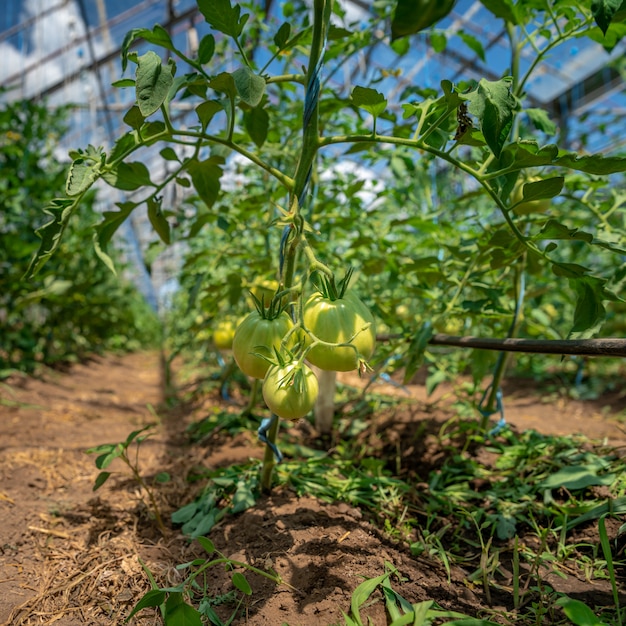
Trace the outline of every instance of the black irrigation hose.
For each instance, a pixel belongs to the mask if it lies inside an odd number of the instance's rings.
[[[443,345],[464,348],[514,352],[566,355],[612,357],[626,357],[626,339],[618,338],[609,338],[570,340],[545,340],[510,338],[504,339],[483,338],[470,336],[463,337],[440,334],[434,334],[428,342],[432,345]],[[402,337],[402,335],[390,334],[377,336],[378,341],[386,341]]]
[[[441,334],[434,334],[429,343],[433,345],[445,345],[466,348],[531,353],[566,355],[616,357],[626,357],[626,339],[610,338],[571,340],[543,340],[512,338],[504,339],[482,338],[469,336],[465,337],[452,336]]]

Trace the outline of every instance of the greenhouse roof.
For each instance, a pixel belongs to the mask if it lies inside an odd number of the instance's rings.
[[[3,97],[13,99],[45,98],[52,106],[67,103],[77,105],[67,146],[108,145],[110,136],[116,135],[124,110],[130,106],[132,95],[111,87],[112,82],[121,77],[120,50],[125,34],[131,29],[162,24],[183,51],[193,45],[193,35],[202,36],[207,28],[194,0],[5,0],[0,11],[0,52],[4,61],[0,66],[0,85],[11,88]],[[408,84],[437,87],[442,79],[456,81],[484,77],[494,81],[506,74],[509,60],[503,25],[477,0],[459,0],[451,14],[437,26],[437,34],[447,40],[444,54],[433,59],[431,32],[421,33],[412,37],[410,52],[399,58],[386,46],[375,46],[368,60],[371,73],[387,70],[389,78],[376,88],[386,91],[390,103]],[[544,108],[555,118],[566,117],[571,121],[570,135],[575,137],[577,120],[584,113],[588,145],[594,149],[609,150],[624,142],[621,130],[606,124],[608,117],[626,111],[626,99],[623,78],[614,64],[624,56],[626,44],[623,40],[609,53],[599,44],[585,38],[556,48],[550,58],[535,69],[526,87],[530,104]],[[344,0],[349,28],[358,28],[358,22],[367,15],[367,4],[361,0]],[[280,13],[280,3],[264,0],[273,15]],[[351,73],[346,69],[340,79],[348,90],[351,86]],[[522,70],[527,69],[530,61],[522,57]],[[482,51],[472,44],[478,41]]]

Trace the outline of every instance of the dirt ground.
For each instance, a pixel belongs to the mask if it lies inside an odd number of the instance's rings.
[[[176,566],[203,555],[199,544],[189,541],[169,521],[170,513],[191,500],[194,488],[185,478],[197,467],[212,468],[262,457],[263,449],[253,434],[220,440],[218,445],[190,445],[184,430],[194,415],[162,410],[163,397],[159,354],[143,353],[95,358],[66,372],[47,372],[42,379],[16,377],[0,385],[0,624],[7,626],[54,624],[61,626],[121,625],[138,599],[150,588],[148,570],[159,585],[177,585],[182,575]],[[234,624],[303,626],[343,624],[342,611],[349,612],[351,593],[362,580],[385,573],[385,562],[393,564],[403,577],[401,592],[411,603],[434,599],[440,606],[474,615],[486,602],[479,589],[466,585],[467,572],[453,567],[449,579],[440,561],[412,556],[404,543],[390,539],[358,509],[342,503],[322,503],[283,488],[239,515],[227,517],[209,534],[217,549],[233,559],[276,571],[288,585],[278,585],[257,575],[248,575],[253,591],[243,616]],[[518,429],[534,429],[549,434],[582,433],[616,446],[626,443],[623,426],[613,417],[625,409],[626,401],[622,390],[596,403],[558,399],[543,403],[523,383],[507,389],[507,420]],[[140,463],[143,475],[150,477],[165,469],[172,478],[158,493],[166,525],[165,533],[158,532],[135,482],[122,470],[95,493],[93,487],[98,471],[86,449],[104,443],[123,441],[129,432],[160,419],[156,434],[142,445]],[[232,589],[230,575],[221,568],[213,568],[204,583],[215,597]],[[421,385],[409,386],[417,409],[403,415],[398,424],[427,417],[420,409],[426,398]],[[160,624],[158,613],[150,608],[131,620],[131,624]],[[374,625],[386,624],[383,601],[366,609]],[[607,586],[592,589],[596,598],[608,592]],[[375,384],[375,391],[385,391],[387,386]],[[500,600],[496,592],[491,601],[497,606]]]

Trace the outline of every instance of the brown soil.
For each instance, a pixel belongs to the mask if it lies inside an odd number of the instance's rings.
[[[197,471],[261,458],[264,450],[252,434],[222,435],[191,446],[184,430],[208,404],[165,411],[158,354],[143,353],[96,358],[65,373],[48,372],[41,378],[15,378],[0,387],[0,624],[8,626],[52,624],[63,626],[122,624],[136,602],[150,587],[148,570],[160,586],[178,584],[184,575],[176,566],[204,555],[197,542],[190,542],[169,521],[170,513],[191,500],[201,485],[190,484],[187,477]],[[365,579],[383,574],[388,562],[402,575],[401,594],[412,603],[432,599],[443,607],[475,615],[490,605],[479,585],[468,583],[468,573],[454,566],[449,576],[436,558],[412,556],[405,542],[392,539],[360,510],[344,503],[324,503],[280,488],[243,513],[223,519],[209,535],[216,548],[228,557],[265,570],[274,569],[287,584],[278,586],[259,575],[246,574],[253,591],[235,624],[309,626],[343,624],[342,611],[348,614],[352,591]],[[581,432],[619,447],[626,439],[619,422],[610,417],[624,411],[625,397],[617,393],[592,404],[557,398],[544,404],[523,383],[507,390],[507,420],[520,430],[532,428],[551,434]],[[172,480],[156,489],[167,529],[160,533],[140,491],[118,460],[111,467],[118,472],[99,490],[94,493],[95,455],[85,455],[85,449],[104,443],[123,441],[130,431],[159,420],[155,434],[141,446],[141,473],[150,480],[160,471],[169,471]],[[420,423],[438,427],[447,416],[445,390],[438,392],[438,403],[427,402],[422,385],[409,387],[412,401],[381,417],[387,441],[400,440]],[[596,604],[611,604],[610,589],[604,581],[587,581],[575,574],[566,579],[546,577],[555,587],[580,599],[592,598]],[[231,573],[218,566],[210,569],[205,584],[213,598],[232,591]],[[375,625],[387,624],[383,602],[377,601],[363,611]],[[161,624],[157,611],[149,608],[131,620],[130,624]],[[491,607],[512,608],[503,587],[492,591]],[[291,427],[290,433],[311,441],[311,427],[302,422]],[[398,392],[389,386],[374,384],[375,392]],[[619,520],[609,521],[612,535],[616,536]],[[233,607],[214,607],[225,618]],[[374,424],[368,436],[375,439],[376,428]],[[216,393],[210,402],[219,404]]]

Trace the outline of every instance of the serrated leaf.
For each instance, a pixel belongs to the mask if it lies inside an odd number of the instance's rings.
[[[77,208],[78,202],[82,196],[78,196],[72,199],[68,198],[56,198],[43,208],[43,213],[53,218],[35,231],[41,239],[41,243],[37,252],[32,259],[26,272],[25,277],[30,279],[36,275],[47,261],[54,253],[60,244],[63,233],[71,217]]]
[[[479,81],[477,89],[466,94],[459,94],[459,98],[469,101],[468,109],[471,114],[478,118],[481,131],[487,144],[495,156],[499,158],[512,126],[514,113],[518,106],[517,100],[511,92],[512,79],[508,76],[498,81],[489,81],[483,78]]]
[[[239,5],[231,6],[230,0],[198,0],[197,3],[200,11],[209,25],[215,29],[231,37],[236,38],[242,33],[244,26],[248,19],[249,15],[245,14],[240,17],[241,8]]]
[[[457,0],[421,0],[418,2],[415,0],[398,0],[396,6],[392,20],[391,27],[392,41],[404,36],[419,32],[431,26],[441,20],[450,13]]]
[[[208,159],[204,161],[198,161],[194,159],[188,163],[188,170],[192,180],[193,185],[197,192],[208,208],[212,206],[218,197],[220,190],[220,178],[223,172],[213,159]]]
[[[150,197],[147,201],[147,212],[150,223],[163,242],[168,245],[170,244],[170,227],[169,223],[163,214],[161,208],[161,201]]]
[[[268,135],[269,123],[269,116],[266,110],[261,107],[256,107],[247,112],[244,119],[246,131],[247,131],[250,137],[257,147],[262,147]]]
[[[167,64],[163,65],[159,56],[154,51],[148,51],[147,53],[139,57],[136,75],[136,98],[140,113],[145,118],[157,111],[164,102],[174,79],[175,65],[172,59],[168,60]]]
[[[199,63],[203,65],[209,63],[215,51],[215,37],[211,34],[206,34],[201,40],[199,44],[197,56]]]
[[[129,49],[133,42],[138,39],[142,39],[147,42],[163,47],[171,51],[175,51],[175,48],[167,31],[161,26],[157,24],[152,31],[146,28],[136,28],[129,31],[125,36],[121,47],[122,69],[125,72],[129,56]]]
[[[240,98],[251,107],[257,107],[260,103],[265,92],[266,83],[264,78],[255,74],[247,67],[243,67],[236,70],[232,75],[237,92]]]
[[[383,94],[371,88],[357,86],[352,90],[351,99],[354,105],[367,111],[376,118],[386,110],[387,102]]]
[[[80,158],[73,161],[70,167],[66,183],[66,193],[69,197],[80,195],[90,188],[98,177],[100,172],[100,162],[96,162]]]
[[[575,152],[567,152],[559,150],[558,145],[550,144],[541,147],[533,140],[521,140],[516,143],[507,145],[502,152],[500,158],[500,163],[503,168],[514,166],[520,169],[528,167],[535,167],[547,165],[556,165],[591,174],[601,175],[610,174],[626,171],[626,157],[615,156],[611,157],[605,157],[601,155],[580,155]]]

